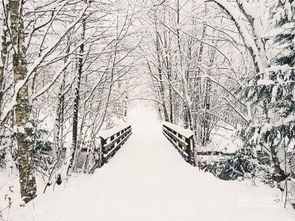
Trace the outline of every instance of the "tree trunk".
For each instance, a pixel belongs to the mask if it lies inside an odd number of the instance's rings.
[[[168,113],[165,98],[165,91],[163,83],[163,77],[161,59],[160,42],[159,37],[160,39],[160,32],[159,34],[157,27],[157,23],[155,19],[155,28],[156,40],[156,44],[157,62],[158,62],[157,67],[158,72],[159,76],[159,90],[162,102],[164,116],[164,120],[167,121],[169,121]]]
[[[211,99],[212,87],[212,83],[210,79],[206,78],[205,80],[204,87],[205,87],[204,92],[205,93],[204,98],[203,107],[204,111],[203,120],[203,124],[202,128],[203,132],[202,137],[202,146],[204,146],[208,144],[210,140],[210,127],[211,115],[207,112],[210,110],[211,106]],[[211,71],[211,67],[213,66],[215,58],[216,52],[216,51],[213,47],[211,50],[210,57],[208,65],[208,71],[207,73],[210,77]],[[217,40],[214,45],[216,48],[217,46]]]
[[[28,124],[30,119],[31,107],[29,103],[28,86],[26,85],[22,87],[17,95],[15,111],[15,123],[17,127],[18,131],[16,137],[18,149],[19,168],[20,182],[20,186],[21,196],[25,203],[26,203],[35,198],[36,194],[36,185],[34,173],[33,156],[32,152],[33,146],[30,140],[32,132]],[[16,84],[26,78],[27,73],[27,69],[26,56],[24,37],[24,26],[22,16],[22,8],[23,4],[21,0],[10,0],[9,2],[11,31],[13,51],[13,66],[14,80],[15,84]]]
[[[205,87],[204,94],[205,92],[204,99],[203,109],[204,108],[203,114],[204,113],[202,121],[202,146],[206,146],[209,141],[210,137],[210,132],[209,134],[210,128],[210,116],[207,112],[209,109],[210,111],[210,100],[211,86],[211,82],[209,79],[205,79],[205,83],[204,84]]]
[[[80,91],[81,80],[83,69],[83,65],[84,61],[83,57],[85,44],[83,42],[80,47],[80,54],[78,60],[78,64],[77,79],[76,77],[77,84],[75,90],[75,97],[73,107],[74,111],[73,115],[72,132],[72,154],[70,162],[68,169],[68,175],[70,171],[70,170],[74,168],[74,164],[75,164],[78,145],[78,121],[79,111]],[[85,14],[82,20],[82,28],[81,41],[85,40],[86,22]]]
[[[195,74],[195,91],[196,89],[195,97],[196,95],[195,100],[197,103],[195,106],[196,110],[194,111],[199,112],[201,109],[201,116],[197,116],[196,118],[198,119],[196,122],[195,128],[197,136],[196,135],[197,141],[197,143],[201,145],[201,146],[205,146],[205,141],[204,136],[205,138],[206,124],[206,117],[205,106],[204,108],[206,101],[206,78],[205,80],[205,84],[202,78],[200,78],[200,75],[201,69],[198,67]],[[199,66],[203,59],[204,47],[204,46],[203,42],[200,42],[200,46],[199,47],[197,61]],[[207,26],[206,22],[204,22],[203,25],[201,40],[203,40],[204,39],[206,34]]]
[[[7,15],[8,15],[7,11],[8,5],[3,0],[2,5],[2,10],[1,15],[3,15],[3,21],[1,25],[2,27],[0,31],[1,50],[0,53],[0,118],[1,116],[1,112],[3,103],[4,89],[4,75],[8,51],[7,49],[8,47],[8,41],[7,36],[8,38],[7,19]]]
[[[277,155],[277,152],[276,147],[272,144],[271,143],[270,148],[271,156],[274,167],[274,174],[273,172],[274,180],[278,183],[279,183],[287,178],[287,176],[284,171],[281,167],[280,165],[280,161]]]
[[[275,141],[271,141],[270,145],[269,149],[270,147],[271,158],[274,168],[273,176],[274,180],[278,183],[286,179],[287,177],[287,176],[284,171],[281,167],[280,165],[280,161],[277,154],[277,149],[275,145],[273,145],[273,142]],[[270,122],[269,113],[267,108],[267,104],[266,100],[263,104],[263,110],[266,117],[266,120],[269,125]]]
[[[57,168],[61,167],[61,163],[62,163],[66,155],[66,150],[64,147],[64,143],[63,139],[64,133],[64,126],[65,98],[65,87],[66,83],[65,81],[67,69],[65,69],[62,74],[62,79],[59,90],[58,97],[58,103],[56,113],[55,125],[54,130],[54,147],[55,155],[56,159],[61,162],[57,165]],[[72,37],[68,36],[67,41],[67,54],[69,54],[71,47],[70,42]],[[67,63],[69,59],[69,55],[64,59],[64,63]]]
[[[172,59],[171,50],[168,43],[170,39],[171,32],[172,31],[164,29],[163,39],[163,43],[164,49],[163,47],[164,52],[162,56],[163,61],[163,65],[165,65],[165,69],[167,74],[168,83],[169,82],[172,82],[172,65],[171,61]],[[172,87],[171,83],[169,83],[168,89],[169,103],[169,120],[172,124],[174,121],[174,117],[173,110],[174,112],[173,103],[173,96]],[[164,10],[164,22],[166,22],[166,10]]]
[[[190,97],[188,91],[187,71],[185,69],[183,63],[183,59],[181,42],[180,29],[180,11],[181,9],[179,0],[177,0],[176,3],[176,24],[177,28],[176,29],[177,45],[178,51],[179,67],[179,71],[181,75],[182,85],[183,83],[183,90],[182,88],[183,94],[183,101],[184,113],[183,117],[184,123],[184,127],[187,128],[192,129],[192,125],[191,106]]]

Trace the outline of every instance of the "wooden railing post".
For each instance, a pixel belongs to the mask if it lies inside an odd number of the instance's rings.
[[[188,147],[190,154],[189,153],[189,158],[190,164],[194,166],[196,165],[195,160],[195,155],[194,150],[195,152],[195,146],[193,136],[191,136],[188,140]]]
[[[101,148],[99,155],[99,167],[102,167],[104,165],[105,161],[103,154],[105,150],[105,148],[106,140],[104,138],[100,137],[101,143],[100,141],[101,145],[100,150]]]

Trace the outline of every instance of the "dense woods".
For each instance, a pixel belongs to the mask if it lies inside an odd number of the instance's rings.
[[[295,2],[291,0],[208,0],[158,0],[153,1],[95,0],[42,0],[38,1],[2,0],[0,8],[0,40],[0,171],[18,172],[22,199],[26,203],[35,198],[39,187],[45,192],[47,187],[67,181],[73,173],[94,171],[88,157],[98,157],[94,150],[100,147],[100,131],[109,129],[126,121],[129,104],[139,99],[152,100],[160,119],[194,131],[195,152],[213,148],[218,133],[236,141],[230,149],[235,149],[234,154],[225,160],[207,161],[195,154],[196,166],[216,174],[216,169],[227,170],[229,178],[259,179],[290,194],[287,184],[295,175],[295,74],[294,70],[295,58]],[[35,179],[41,179],[45,185],[37,186]],[[79,156],[82,149],[87,151],[86,157]]]

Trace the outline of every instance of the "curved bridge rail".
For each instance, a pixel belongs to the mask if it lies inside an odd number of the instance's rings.
[[[182,156],[185,160],[187,162],[194,166],[195,166],[194,147],[195,147],[194,143],[193,134],[194,136],[193,131],[179,127],[179,126],[172,124],[168,122],[163,122],[163,133],[165,136],[174,146]]]

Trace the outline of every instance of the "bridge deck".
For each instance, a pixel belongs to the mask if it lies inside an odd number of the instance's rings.
[[[56,220],[67,221],[80,220],[123,221],[216,221],[224,220],[229,221],[238,219],[245,220],[275,221],[279,220],[290,221],[295,219],[288,211],[282,209],[280,205],[271,202],[276,193],[268,187],[256,187],[236,182],[227,182],[218,180],[211,175],[200,172],[195,168],[186,163],[163,135],[160,123],[155,118],[154,114],[150,113],[141,114],[144,110],[138,110],[132,114],[133,135],[110,161],[102,168],[97,170],[93,176],[82,175],[68,185],[66,189],[40,196],[35,204],[35,208],[28,212],[21,208],[18,213],[27,213],[23,220],[37,220],[48,221]]]

